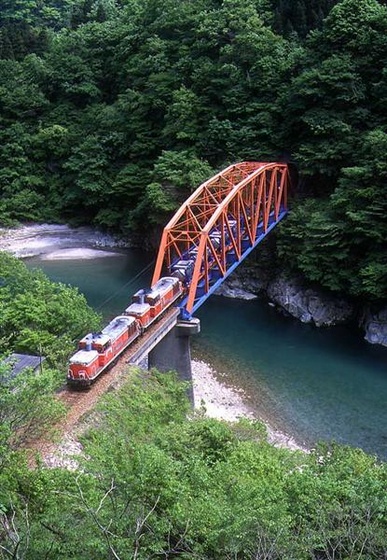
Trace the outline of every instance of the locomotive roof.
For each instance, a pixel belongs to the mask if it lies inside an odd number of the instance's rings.
[[[131,316],[125,317],[121,316],[115,318],[103,329],[101,334],[113,339],[117,338],[121,333],[127,330],[128,326],[135,321],[134,317],[129,317]],[[104,343],[108,340],[105,341]]]
[[[178,282],[178,279],[175,277],[163,277],[156,282],[152,288],[156,287],[157,286],[164,286],[168,285],[169,286]]]
[[[84,365],[87,365],[94,361],[98,356],[98,352],[95,350],[78,350],[70,359],[70,363],[76,363]]]
[[[179,282],[179,280],[175,277],[163,277],[151,287],[151,290],[145,295],[152,297],[153,295],[153,297],[158,294],[162,294],[167,291],[170,287]]]
[[[93,334],[93,338],[92,342],[95,344],[99,344],[102,345],[106,344],[109,340],[111,340],[110,336],[107,335],[102,332],[98,333]]]
[[[133,303],[128,307],[126,308],[125,312],[128,313],[133,313],[136,315],[142,315],[149,311],[151,306],[147,303]]]

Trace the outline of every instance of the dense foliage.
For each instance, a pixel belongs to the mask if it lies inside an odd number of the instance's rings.
[[[54,393],[64,382],[68,356],[74,349],[76,340],[87,331],[99,329],[100,317],[88,306],[84,297],[75,288],[58,283],[53,283],[39,270],[29,270],[24,263],[4,252],[0,252],[0,489],[2,485],[1,474],[3,467],[16,461],[12,451],[44,433],[47,438],[63,412],[63,406],[54,397]],[[16,375],[13,369],[13,352],[30,354],[42,357],[41,367],[35,372],[30,368],[26,368]],[[1,489],[0,491],[0,515],[2,510]]]
[[[19,352],[45,356],[51,365],[63,365],[63,361],[74,347],[74,341],[86,332],[98,329],[101,319],[87,304],[85,297],[79,293],[77,289],[60,283],[53,283],[39,270],[30,270],[20,261],[4,252],[0,252],[0,345],[2,353],[11,352]]]
[[[386,229],[386,184],[387,8],[376,0],[180,0],[0,0],[0,225],[13,225],[16,221],[65,220],[129,232],[159,226],[201,181],[230,161],[287,159],[297,163],[301,180],[292,212],[279,234],[278,251],[284,266],[334,291],[342,291],[359,298],[381,300],[387,292]],[[261,424],[242,422],[234,426],[201,417],[187,418],[186,390],[169,375],[142,375],[105,401],[95,428],[84,437],[85,454],[76,473],[59,468],[28,470],[18,446],[56,420],[62,411],[52,398],[57,373],[47,367],[37,376],[28,371],[14,379],[7,364],[0,364],[0,558],[29,559],[172,558],[218,560],[270,559],[325,560],[377,559],[386,557],[386,467],[360,451],[336,446],[321,448],[309,455],[269,447]],[[30,272],[13,258],[0,252],[0,342],[2,351],[23,351],[46,355],[48,366],[61,364],[78,335],[98,326],[98,319],[75,289],[49,282],[40,272]]]
[[[188,405],[184,387],[167,374],[140,374],[120,390],[106,399],[96,420],[99,426],[84,436],[85,456],[75,473],[58,468],[27,471],[20,465],[17,469],[3,468],[0,477],[0,558],[99,560],[103,558],[128,559],[173,558],[211,560],[251,559],[344,560],[383,558],[386,553],[386,466],[360,451],[337,446],[319,449],[309,455],[275,448],[266,443],[264,428],[257,423],[242,422],[234,426],[202,417],[187,418]]]
[[[85,222],[126,232],[162,225],[170,214],[203,179],[230,162],[246,159],[269,160],[284,158],[296,162],[301,180],[293,211],[279,242],[283,265],[332,290],[345,292],[362,299],[384,299],[387,288],[387,262],[381,245],[385,235],[386,193],[385,170],[387,27],[387,7],[376,0],[321,0],[289,2],[285,0],[181,0],[65,0],[45,2],[2,0],[0,22],[0,224],[11,224],[18,220],[61,220]]]
[[[0,472],[4,465],[13,459],[12,451],[39,436],[53,434],[52,427],[60,418],[65,408],[52,396],[58,385],[58,376],[56,371],[49,368],[45,365],[41,367],[41,371],[35,372],[30,368],[26,368],[16,376],[11,368],[12,360],[6,363],[2,360],[0,364]],[[1,497],[0,499],[0,511],[1,509]],[[64,383],[61,378],[60,384]]]

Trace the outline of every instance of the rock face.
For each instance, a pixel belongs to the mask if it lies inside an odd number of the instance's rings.
[[[219,295],[227,297],[247,300],[256,299],[257,295],[251,292],[246,290],[241,282],[237,279],[232,279],[234,280],[229,280],[225,282],[215,291],[215,295]]]
[[[215,293],[226,297],[244,299],[253,299],[260,295],[266,296],[280,309],[292,316],[305,323],[311,323],[319,327],[324,326],[331,326],[355,321],[360,314],[359,327],[365,331],[365,338],[369,343],[382,345],[387,347],[387,306],[380,309],[367,308],[362,312],[348,301],[342,298],[320,290],[318,291],[307,286],[301,280],[293,278],[278,277],[270,281],[265,275],[261,275],[254,271],[254,276],[243,270],[225,281]]]
[[[221,285],[215,292],[215,294],[231,298],[246,299],[244,300],[256,299],[260,295],[265,295],[269,282],[268,277],[261,273],[262,272],[255,271],[253,276],[250,270],[240,267],[240,270],[236,271],[224,282]]]
[[[373,310],[369,308],[365,310],[364,316],[361,321],[360,326],[364,327],[365,333],[365,338],[369,343],[374,344],[379,344],[387,347],[387,306],[379,310]]]
[[[349,302],[341,298],[322,292],[318,292],[313,289],[305,287],[301,282],[296,279],[286,279],[280,276],[270,283],[267,290],[267,294],[270,300],[294,317],[305,323],[313,323],[317,326],[330,326],[347,322],[354,316],[354,308]]]

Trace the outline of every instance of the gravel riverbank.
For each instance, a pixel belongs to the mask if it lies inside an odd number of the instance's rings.
[[[0,229],[0,250],[8,252],[19,258],[25,258],[38,256],[46,260],[69,259],[88,259],[116,255],[107,249],[123,247],[123,242],[109,235],[101,233],[89,227],[71,228],[67,225],[57,224],[32,224],[10,229]]]
[[[213,418],[230,422],[234,422],[241,418],[253,419],[263,421],[252,408],[248,403],[248,396],[242,388],[235,385],[231,385],[226,382],[223,375],[216,371],[206,362],[199,360],[192,360],[192,370],[194,393],[195,408],[204,408],[206,415]],[[266,422],[263,422],[266,427],[268,435],[268,441],[272,444],[278,447],[284,447],[294,450],[301,450],[308,453],[307,448],[298,444],[293,438],[282,432],[274,429]],[[218,377],[222,377],[221,382]]]

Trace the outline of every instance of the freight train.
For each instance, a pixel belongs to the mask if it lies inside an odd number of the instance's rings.
[[[159,319],[173,303],[186,295],[192,278],[198,247],[193,247],[181,255],[181,259],[172,265],[170,275],[162,278],[152,286],[150,290],[141,289],[132,296],[131,303],[122,314],[114,318],[101,332],[88,334],[79,341],[77,351],[69,360],[67,379],[68,385],[75,388],[85,388],[90,386],[102,373],[108,369],[123,352],[149,328],[151,324]],[[210,234],[210,238],[214,247],[218,249],[221,244],[221,233],[215,228]],[[232,246],[227,231],[224,239],[227,243],[226,251],[230,250]],[[236,226],[236,221],[230,221],[234,233]],[[211,271],[210,278],[217,273],[215,269]],[[219,276],[214,276],[214,281]]]
[[[68,385],[75,388],[87,388],[105,371],[109,368],[120,355],[139,337],[146,331],[153,322],[157,321],[170,306],[183,295],[185,290],[183,279],[186,273],[186,265],[183,270],[176,269],[173,276],[161,278],[150,290],[141,289],[133,295],[131,303],[122,314],[114,318],[101,332],[88,334],[79,341],[77,351],[69,360],[67,379]]]

